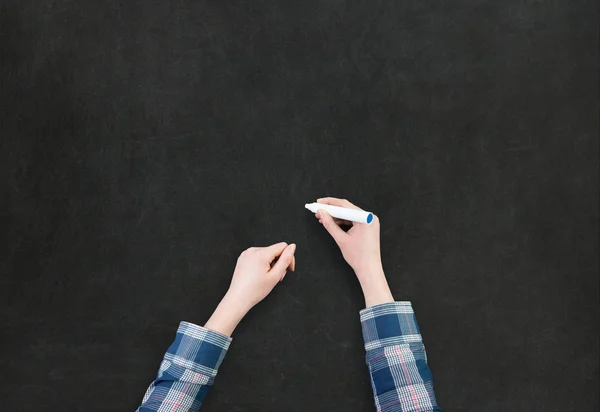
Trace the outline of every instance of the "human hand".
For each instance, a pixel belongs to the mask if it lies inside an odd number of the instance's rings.
[[[367,306],[393,300],[392,296],[386,281],[381,260],[380,247],[380,222],[376,215],[370,225],[335,219],[324,210],[318,210],[315,216],[330,234],[338,245],[346,262],[352,267],[363,289]],[[347,200],[329,197],[317,199],[317,203],[362,210]],[[339,225],[350,225],[352,226],[346,233]]]
[[[285,277],[288,267],[291,271],[295,271],[295,258],[294,256],[296,245],[283,242],[267,247],[252,247],[246,250],[239,256],[230,287],[227,293],[230,297],[234,299],[243,307],[250,309],[259,302],[263,300],[280,281]],[[277,258],[277,262],[273,263]]]
[[[266,247],[252,247],[246,250],[239,256],[229,289],[225,296],[205,326],[206,328],[211,329],[229,336],[248,311],[255,305],[266,297],[279,282],[283,280],[288,270],[295,271],[295,254],[296,245],[282,242]]]
[[[378,217],[374,216],[372,223],[368,225],[346,221],[334,218],[324,210],[318,210],[315,216],[331,235],[339,247],[345,260],[354,270],[359,278],[369,273],[378,272],[383,272],[380,253],[380,225]],[[342,207],[353,209],[362,210],[358,207],[347,200],[328,197],[319,199],[318,198],[317,203]],[[352,226],[346,233],[339,225],[347,225]]]

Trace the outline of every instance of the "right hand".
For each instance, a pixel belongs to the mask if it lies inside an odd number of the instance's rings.
[[[335,219],[324,210],[317,210],[316,216],[338,245],[346,262],[352,267],[360,283],[364,293],[367,306],[393,301],[383,270],[380,251],[380,226],[379,219],[375,215],[372,224],[356,223]],[[330,197],[317,199],[317,203],[362,210],[347,200]],[[339,225],[350,225],[352,226],[346,233]]]
[[[372,223],[368,225],[364,224],[335,219],[324,210],[318,210],[315,216],[319,219],[319,221],[330,234],[338,245],[346,262],[352,267],[359,278],[364,274],[376,272],[383,272],[380,253],[380,225],[378,217],[374,215]],[[353,209],[362,210],[357,206],[347,200],[330,197],[317,199],[317,203],[336,206]],[[338,225],[351,225],[352,227],[346,232]]]

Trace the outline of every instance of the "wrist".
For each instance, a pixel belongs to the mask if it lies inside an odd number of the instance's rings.
[[[361,286],[365,300],[366,307],[368,307],[384,303],[393,302],[394,300],[382,267],[375,268],[362,272],[356,272],[357,277]]]
[[[236,327],[251,308],[246,305],[242,304],[237,300],[228,292],[223,298],[205,325],[206,328],[220,333],[227,336],[231,336]]]
[[[381,261],[375,261],[368,264],[362,265],[354,268],[355,273],[360,283],[367,282],[374,280],[385,279],[385,275]]]

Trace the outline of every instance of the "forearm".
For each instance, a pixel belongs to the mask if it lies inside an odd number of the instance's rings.
[[[250,309],[247,305],[241,303],[228,292],[223,298],[208,321],[205,325],[205,328],[215,331],[230,337],[237,326]]]
[[[295,267],[295,245],[282,242],[263,248],[250,248],[243,252],[238,259],[229,290],[221,301],[204,327],[188,323],[182,322],[173,343],[165,355],[156,379],[149,387],[138,411],[143,412],[167,411],[172,412],[189,412],[198,411],[207,392],[212,385],[219,366],[222,361],[231,342],[231,334],[248,311],[265,297],[283,278],[288,269],[293,271]]]
[[[369,267],[363,268],[356,271],[356,275],[358,279],[362,289],[365,301],[365,307],[369,307],[380,304],[392,302],[395,301],[389,287],[381,264],[375,264]]]

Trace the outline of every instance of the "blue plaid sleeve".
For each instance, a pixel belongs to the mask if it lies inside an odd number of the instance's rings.
[[[176,334],[175,339],[165,354],[156,378],[150,385],[143,399],[142,405],[138,408],[137,412],[158,412],[162,411],[177,412],[185,412],[198,411],[207,392],[212,385],[218,369],[224,357],[231,342],[231,338],[197,325],[186,322],[181,322]]]
[[[432,377],[427,362],[426,355],[421,336],[412,307],[410,302],[392,302],[369,307],[360,312],[360,316],[366,352],[366,362],[369,369],[376,407],[378,412],[419,412],[440,411],[434,395]]]

